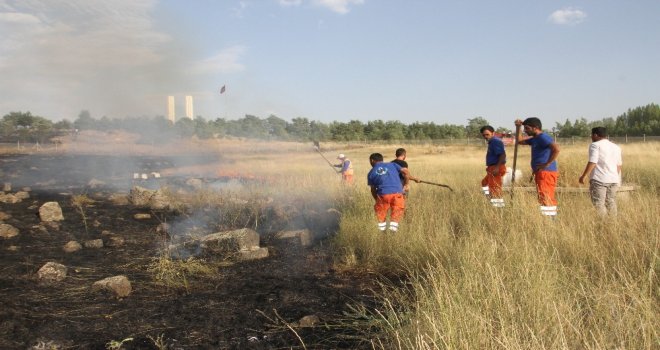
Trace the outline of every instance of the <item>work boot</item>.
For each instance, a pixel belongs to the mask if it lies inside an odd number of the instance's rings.
[[[385,231],[387,227],[387,223],[385,222],[380,222],[379,221],[378,226],[379,231],[383,232]]]
[[[483,186],[482,189],[482,191],[485,196],[489,196],[490,195],[489,188],[488,186]]]
[[[392,232],[397,232],[399,227],[399,226],[398,222],[390,222],[389,230]]]

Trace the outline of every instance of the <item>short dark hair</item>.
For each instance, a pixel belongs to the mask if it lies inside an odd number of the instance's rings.
[[[526,119],[525,119],[522,124],[522,125],[527,126],[538,128],[538,129],[542,129],[542,124],[539,118],[531,117]]]
[[[489,132],[493,132],[495,131],[493,127],[489,125],[488,125],[481,127],[480,132],[481,133],[482,133],[486,130],[491,131]]]
[[[369,159],[377,162],[382,161],[384,160],[383,155],[379,153],[372,153],[369,158]]]
[[[406,150],[403,148],[398,148],[395,152],[395,156],[398,157],[406,154]]]
[[[593,127],[591,131],[592,133],[600,137],[607,137],[607,128],[605,127]]]

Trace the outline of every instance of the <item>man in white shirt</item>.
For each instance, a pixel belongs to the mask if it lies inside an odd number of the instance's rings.
[[[583,173],[578,180],[582,185],[586,176],[590,175],[590,191],[591,199],[593,204],[601,215],[605,215],[609,212],[613,216],[617,215],[616,194],[617,190],[621,181],[622,158],[621,153],[621,148],[607,139],[607,131],[605,127],[594,127],[592,131],[591,137],[593,141],[589,149],[589,159]]]

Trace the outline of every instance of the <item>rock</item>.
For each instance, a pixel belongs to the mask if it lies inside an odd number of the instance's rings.
[[[37,273],[39,280],[47,282],[55,282],[60,281],[66,278],[67,272],[67,267],[61,264],[53,262],[48,262],[43,266],[39,269]]]
[[[302,230],[288,231],[283,231],[279,232],[274,236],[279,239],[297,238],[302,246],[308,246],[312,245],[313,241],[313,237],[311,233],[307,228]]]
[[[147,213],[138,213],[133,216],[133,218],[138,220],[151,219],[151,215]]]
[[[165,209],[171,207],[170,201],[168,197],[161,189],[157,190],[151,190],[138,186],[134,186],[130,191],[128,196],[128,200],[134,205],[140,207],[149,207],[153,209]]]
[[[17,236],[19,234],[19,230],[11,225],[7,224],[0,224],[0,237],[5,238],[9,238]]]
[[[116,296],[120,298],[126,297],[131,294],[132,290],[131,284],[129,280],[126,276],[120,275],[119,276],[109,277],[99,281],[94,282],[92,286],[92,291],[108,291],[112,293]]]
[[[11,204],[14,204],[19,202],[22,201],[13,194],[10,194],[0,193],[0,202]]]
[[[298,322],[298,326],[301,327],[313,327],[319,323],[320,322],[320,318],[316,315],[309,315],[302,317]]]
[[[0,212],[0,221],[7,220],[11,218],[12,217],[11,215],[4,212]]]
[[[66,253],[72,253],[78,251],[82,249],[82,245],[76,241],[70,241],[64,245],[63,250]]]
[[[119,247],[124,245],[125,244],[125,240],[123,237],[112,235],[114,236],[109,236],[107,240],[106,241],[105,245],[109,247]]]
[[[259,234],[253,230],[245,228],[232,231],[220,232],[207,235],[200,239],[200,247],[208,253],[231,253],[241,251],[247,251],[259,249]]]
[[[14,194],[14,195],[17,199],[22,200],[30,198],[30,196],[28,192],[26,191],[20,191]]]
[[[245,261],[248,260],[252,260],[265,258],[269,256],[269,252],[268,248],[264,247],[257,247],[259,248],[254,248],[250,250],[243,250],[239,251],[239,260]]]
[[[95,239],[93,240],[89,240],[84,242],[84,247],[87,248],[101,248],[104,246],[103,241],[102,239]]]
[[[47,202],[42,205],[39,209],[39,215],[42,221],[60,221],[64,220],[61,207],[57,202]]]

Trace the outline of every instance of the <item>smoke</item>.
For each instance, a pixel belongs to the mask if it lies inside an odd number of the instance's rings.
[[[157,2],[153,0],[119,0],[115,1],[75,0],[65,2],[0,0],[0,72],[2,77],[0,111],[29,110],[38,115],[53,119],[74,119],[80,110],[85,109],[111,117],[123,117],[127,115],[165,115],[165,97],[195,87],[195,77],[185,68],[192,63],[186,55],[192,53],[192,48],[158,29],[153,13]]]

